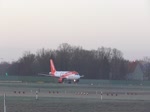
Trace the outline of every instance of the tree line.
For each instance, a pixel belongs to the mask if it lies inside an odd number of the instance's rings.
[[[37,73],[48,73],[50,72],[50,68],[49,59],[53,59],[56,69],[61,71],[66,70],[64,71],[69,71],[73,70],[78,71],[80,75],[84,75],[86,79],[99,79],[120,80],[124,80],[128,71],[128,65],[129,61],[123,58],[123,56],[122,52],[116,49],[102,47],[97,49],[98,50],[86,50],[79,46],[72,46],[66,43],[62,43],[56,50],[48,49],[42,49],[38,50],[36,54],[34,54],[30,52],[25,52],[21,58],[14,62],[10,64],[6,62],[0,64],[0,68],[2,65],[4,67],[3,71],[0,69],[0,73],[4,75],[6,72],[10,75],[29,76],[34,76],[39,74]]]

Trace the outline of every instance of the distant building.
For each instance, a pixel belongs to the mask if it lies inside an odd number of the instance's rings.
[[[142,63],[138,61],[134,62],[129,63],[128,68],[128,72],[127,77],[126,75],[127,80],[147,80],[148,79],[144,73],[144,68],[143,70],[144,66],[143,63]]]

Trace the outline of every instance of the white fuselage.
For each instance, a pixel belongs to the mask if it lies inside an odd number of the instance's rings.
[[[60,78],[58,80],[59,83],[62,83],[65,79],[69,80],[69,83],[72,79],[74,82],[79,82],[79,79],[84,76],[80,76],[78,72],[74,71],[56,71],[54,64],[52,59],[50,59],[50,66],[51,72],[48,74],[51,76]]]
[[[60,78],[60,77],[70,80],[75,80],[80,79],[80,75],[78,74],[70,73],[70,71],[56,71],[54,75],[56,77]]]

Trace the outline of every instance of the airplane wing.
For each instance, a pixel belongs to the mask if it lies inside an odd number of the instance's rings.
[[[38,73],[38,75],[45,76],[51,76],[53,75],[41,73]]]
[[[84,77],[84,75],[83,75],[79,77]]]

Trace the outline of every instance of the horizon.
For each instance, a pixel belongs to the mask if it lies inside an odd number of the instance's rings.
[[[15,59],[5,60],[4,58],[0,58],[0,64],[2,62],[6,62],[11,63],[17,61],[21,58],[22,58],[25,53],[30,53],[36,55],[36,53],[40,50],[44,49],[45,50],[57,50],[59,46],[65,43],[61,43],[60,45],[59,44],[57,48],[51,48],[53,49],[49,48],[41,48],[36,50],[32,52],[28,50],[27,52],[27,50],[22,52],[22,54],[20,55],[21,56]],[[125,58],[124,55],[122,51],[116,48],[114,48],[102,46],[95,49],[86,49],[81,46],[80,46],[72,45],[74,46],[70,46],[72,47],[76,46],[74,47],[80,47],[84,50],[90,50],[88,51],[95,50],[99,50],[97,49],[102,47],[107,48],[116,49],[120,51],[121,51],[121,52],[123,55],[122,55],[125,60],[128,60],[132,62],[132,61],[135,62],[133,61],[143,60],[143,59],[148,57],[146,56],[140,59],[136,59],[132,60],[128,59]],[[68,44],[67,42],[66,44]],[[150,58],[149,56],[148,58]],[[69,43],[69,45],[70,45],[70,44]]]

